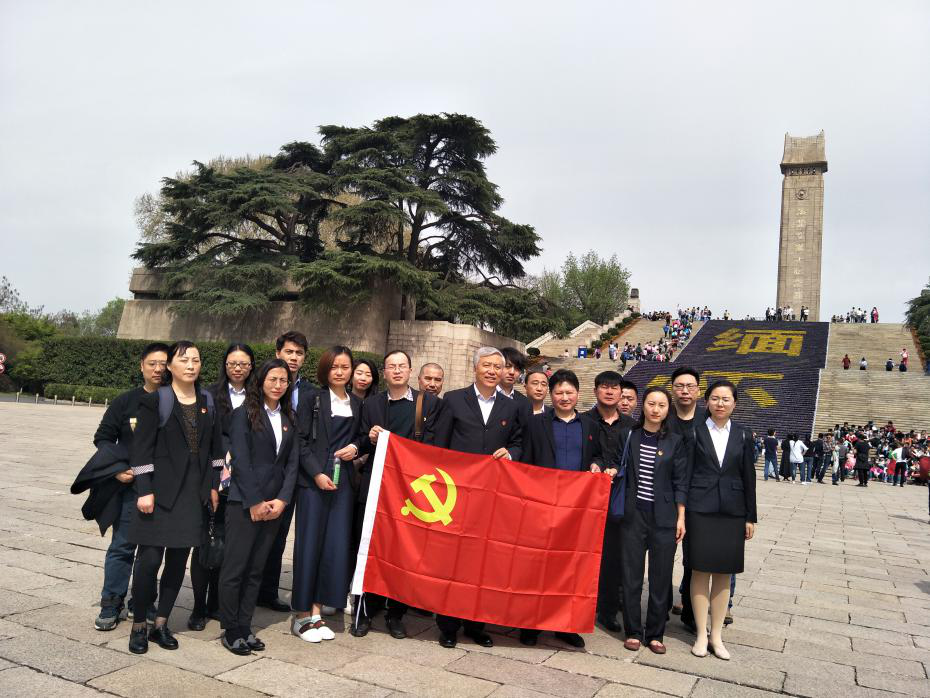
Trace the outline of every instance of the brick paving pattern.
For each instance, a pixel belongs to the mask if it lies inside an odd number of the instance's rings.
[[[768,694],[808,696],[930,696],[930,528],[925,487],[909,486],[902,489],[875,483],[868,487],[758,483],[760,519],[756,539],[748,545],[746,572],[737,579],[733,625],[724,633],[733,661],[690,656],[690,639],[673,616],[666,639],[668,655],[624,651],[618,638],[599,629],[587,637],[586,651],[570,650],[545,634],[536,648],[522,647],[509,629],[495,628],[495,648],[482,649],[463,639],[455,650],[440,649],[432,621],[408,615],[409,640],[395,641],[385,634],[380,619],[366,639],[351,638],[337,620],[337,640],[312,646],[289,634],[288,617],[262,610],[255,617],[268,650],[248,657],[236,657],[221,648],[217,621],[198,634],[185,629],[192,598],[186,586],[171,621],[182,647],[171,653],[154,646],[142,657],[127,651],[127,622],[110,632],[94,631],[107,540],[79,514],[83,498],[68,494],[71,480],[93,450],[89,440],[103,411],[97,408],[3,403],[0,412],[0,696],[181,695],[214,696],[308,695],[569,696],[762,696]],[[290,554],[287,550],[284,583],[290,585]]]

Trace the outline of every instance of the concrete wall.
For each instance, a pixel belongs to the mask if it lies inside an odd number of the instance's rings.
[[[467,325],[462,325],[446,322],[393,320],[390,324],[390,332],[387,343],[390,349],[401,349],[410,353],[413,363],[414,382],[421,365],[428,362],[439,363],[445,369],[444,391],[463,387],[473,382],[474,376],[472,360],[474,351],[483,346],[503,347],[510,346],[525,352],[525,345],[521,342]]]

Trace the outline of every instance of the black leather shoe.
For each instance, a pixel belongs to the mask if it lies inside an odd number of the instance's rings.
[[[357,622],[350,627],[350,634],[356,637],[363,637],[367,635],[371,627],[370,619],[366,617],[360,617]]]
[[[234,654],[241,656],[251,655],[252,651],[245,639],[241,638],[237,638],[234,642],[230,643],[227,639],[225,633],[221,637],[222,644],[227,650]]]
[[[457,638],[453,635],[448,635],[444,633],[440,634],[439,642],[440,646],[444,648],[455,648],[457,643]]]
[[[179,644],[169,629],[165,623],[165,625],[153,627],[149,632],[149,640],[153,641],[165,650],[174,650],[178,649]]]
[[[130,652],[137,654],[145,654],[148,650],[148,630],[144,627],[137,630],[133,629],[130,634],[128,647]]]
[[[682,614],[681,621],[682,625],[692,634],[696,634],[697,632],[696,626],[693,617],[686,617]]]
[[[538,641],[538,634],[530,631],[521,630],[519,636],[519,641],[522,645],[529,646],[536,646]]]
[[[257,652],[264,651],[266,647],[264,642],[253,634],[250,633],[246,638],[246,642],[248,646],[253,652]]]
[[[584,639],[577,633],[555,632],[555,636],[559,639],[576,648],[584,648],[585,644]]]
[[[480,632],[472,634],[465,633],[471,639],[478,645],[484,647],[493,647],[493,641],[490,635],[484,632]]]
[[[397,639],[405,639],[407,636],[407,632],[402,619],[388,616],[386,619],[387,628],[392,638]]]
[[[187,622],[187,626],[190,630],[195,631],[204,631],[206,624],[206,618],[197,615],[191,614]]]
[[[618,633],[623,630],[622,624],[617,621],[616,617],[612,617],[605,615],[598,615],[596,619],[598,624],[610,632]]]
[[[262,600],[257,603],[258,606],[270,609],[277,612],[291,612],[291,605],[278,598],[275,598],[270,600]]]

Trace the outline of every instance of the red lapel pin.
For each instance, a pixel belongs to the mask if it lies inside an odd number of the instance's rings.
[[[207,412],[207,408],[205,408],[205,407],[201,409],[201,412],[204,414],[208,413]]]
[[[501,420],[501,426],[504,427],[507,425],[507,420]]]
[[[286,432],[288,430],[288,426],[286,425],[282,425],[282,430]]]

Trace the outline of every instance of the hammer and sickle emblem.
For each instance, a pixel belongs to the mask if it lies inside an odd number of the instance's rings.
[[[427,523],[434,523],[438,521],[445,525],[451,524],[452,518],[450,514],[456,503],[457,492],[455,484],[449,475],[437,466],[436,471],[440,474],[447,487],[447,495],[445,503],[441,501],[432,486],[437,479],[435,475],[427,474],[422,475],[410,484],[414,492],[422,493],[432,508],[432,511],[425,511],[420,509],[407,498],[404,505],[401,509],[401,515],[406,516],[412,514],[418,519]]]

